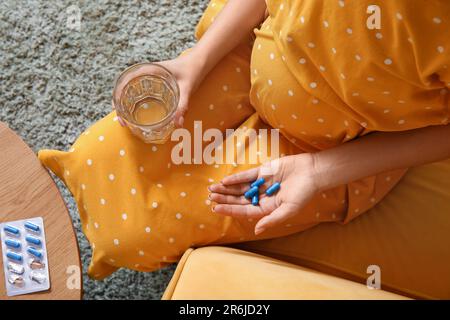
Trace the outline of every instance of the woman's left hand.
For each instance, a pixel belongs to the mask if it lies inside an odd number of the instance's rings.
[[[214,184],[209,187],[210,192],[209,199],[217,203],[213,208],[214,212],[234,217],[243,217],[260,219],[255,226],[255,234],[257,235],[268,229],[278,225],[289,218],[300,213],[301,210],[318,191],[318,184],[315,176],[314,161],[312,154],[305,153],[296,155],[283,157],[269,162],[258,167],[229,176],[225,177],[220,184]],[[265,179],[265,184],[260,187],[260,198],[258,206],[253,206],[250,200],[246,199],[242,194],[250,188],[250,183],[261,177]],[[270,186],[276,182],[281,182],[281,187],[277,193],[271,196],[267,196],[264,192]]]

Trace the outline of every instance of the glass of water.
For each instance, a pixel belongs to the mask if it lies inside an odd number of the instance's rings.
[[[153,63],[140,63],[129,67],[122,72],[116,80],[113,92],[113,101],[118,116],[123,119],[132,133],[147,143],[153,143],[160,144],[165,143],[168,139],[175,126],[174,121],[175,112],[179,101],[179,88],[175,78],[167,69],[160,65]]]

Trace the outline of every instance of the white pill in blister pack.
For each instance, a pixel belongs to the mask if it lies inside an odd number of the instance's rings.
[[[7,295],[12,296],[48,290],[50,286],[49,272],[43,219],[39,217],[8,222],[0,223],[0,237]]]

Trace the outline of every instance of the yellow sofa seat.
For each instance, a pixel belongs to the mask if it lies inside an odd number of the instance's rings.
[[[252,253],[225,247],[205,247],[205,248],[187,250],[177,267],[176,271],[163,296],[164,300],[193,299],[319,299],[407,299],[399,295],[380,290],[370,289],[365,285],[327,275],[302,267]]]
[[[378,265],[381,271],[381,288],[414,298],[441,299],[450,299],[450,160],[430,164],[410,169],[395,188],[377,206],[346,225],[331,223],[325,223],[306,231],[286,237],[270,240],[258,241],[237,245],[238,248],[263,254],[339,277],[365,283],[367,276],[367,266]]]
[[[171,282],[164,295],[164,299],[371,299],[399,299],[405,296],[416,298],[450,299],[450,159],[410,169],[400,182],[376,207],[344,226],[335,223],[323,224],[304,232],[281,238],[240,244],[236,246],[244,251],[227,248],[211,247],[186,251]],[[381,273],[381,288],[387,291],[370,290],[364,285],[368,276],[366,268],[370,265],[379,265]],[[246,251],[251,251],[265,255],[261,256]],[[398,296],[385,291],[396,292]]]

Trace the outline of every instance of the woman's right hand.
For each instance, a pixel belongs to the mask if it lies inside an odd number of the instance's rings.
[[[155,63],[161,65],[169,70],[175,78],[178,84],[180,92],[179,101],[174,120],[177,127],[183,126],[185,113],[188,109],[189,99],[191,95],[197,88],[206,74],[204,66],[200,57],[195,56],[192,50],[189,50],[174,59],[158,62]],[[124,120],[119,117],[118,120],[122,126],[127,126]],[[138,72],[145,74],[145,67]],[[114,102],[112,103],[113,109],[115,109]]]
[[[241,43],[248,40],[254,28],[259,26],[264,19],[267,7],[265,0],[228,0],[226,4],[217,16],[214,16],[214,22],[207,27],[207,30],[192,49],[186,51],[181,55],[175,59],[159,62],[162,65],[171,71],[177,80],[180,90],[180,99],[177,111],[175,117],[175,125],[182,126],[184,122],[184,116],[188,108],[189,99],[191,95],[197,88],[208,72],[213,69],[218,62]],[[123,120],[119,119],[122,125]]]
[[[180,91],[179,103],[175,115],[175,125],[179,127],[183,126],[185,114],[188,110],[189,100],[191,95],[198,87],[206,75],[204,65],[201,59],[194,54],[192,50],[190,50],[185,52],[181,55],[174,59],[164,61],[157,63],[168,69],[174,76],[178,84]]]

